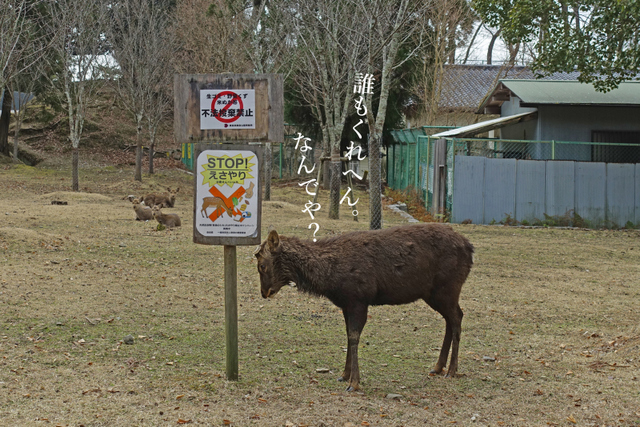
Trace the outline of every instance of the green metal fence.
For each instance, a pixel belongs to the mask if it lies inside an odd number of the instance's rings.
[[[625,163],[640,163],[640,144],[596,142],[510,140],[478,138],[443,138],[446,142],[446,156],[447,174],[446,209],[451,210],[454,171],[455,165],[454,159],[456,155],[537,160],[564,160],[590,162]],[[439,139],[426,134],[433,128],[424,127],[410,130],[396,130],[391,132],[392,140],[388,147],[387,184],[393,189],[402,191],[414,189],[421,193],[427,209],[432,207],[433,188],[433,160],[434,144]]]
[[[433,188],[432,178],[433,174],[433,142],[430,134],[448,129],[456,128],[449,126],[425,126],[418,128],[391,131],[392,141],[387,150],[387,184],[395,190],[417,190],[425,202],[425,206],[430,207],[432,198]]]

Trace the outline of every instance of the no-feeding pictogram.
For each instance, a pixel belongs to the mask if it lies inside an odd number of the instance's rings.
[[[231,91],[224,91],[216,95],[211,103],[211,111],[218,112],[214,117],[218,120],[224,123],[231,123],[239,119],[242,115],[244,111],[244,108],[241,96]],[[228,102],[224,105],[222,109],[218,109],[216,105],[217,101],[226,97]]]
[[[255,129],[255,90],[236,89],[230,90],[210,90],[204,89],[200,91],[200,121],[202,130],[211,129]]]

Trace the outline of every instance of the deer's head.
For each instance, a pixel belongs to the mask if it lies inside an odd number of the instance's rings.
[[[257,249],[254,253],[257,260],[257,266],[260,276],[262,298],[268,298],[274,295],[285,285],[289,283],[291,279],[287,277],[287,268],[283,266],[281,257],[283,248],[279,235],[275,230],[271,230],[267,238]]]

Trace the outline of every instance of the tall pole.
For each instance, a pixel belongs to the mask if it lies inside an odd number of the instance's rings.
[[[226,367],[227,379],[233,381],[238,381],[238,331],[237,288],[237,269],[236,246],[224,245],[224,265],[225,287],[225,326],[226,348]]]

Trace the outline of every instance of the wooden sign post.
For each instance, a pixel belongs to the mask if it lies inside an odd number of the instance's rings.
[[[220,75],[176,75],[174,82],[175,103],[174,122],[174,131],[177,143],[194,143],[194,186],[193,239],[195,243],[224,246],[226,369],[228,380],[238,380],[237,268],[236,245],[258,245],[261,241],[262,184],[264,177],[263,154],[263,144],[282,141],[284,137],[283,86],[282,75],[242,74],[224,74]]]
[[[261,240],[261,169],[262,146],[254,145],[219,145],[197,144],[195,148],[194,189],[194,220],[193,239],[196,244],[224,245],[225,314],[226,358],[227,379],[238,380],[238,340],[237,317],[237,270],[236,245],[258,245]]]

